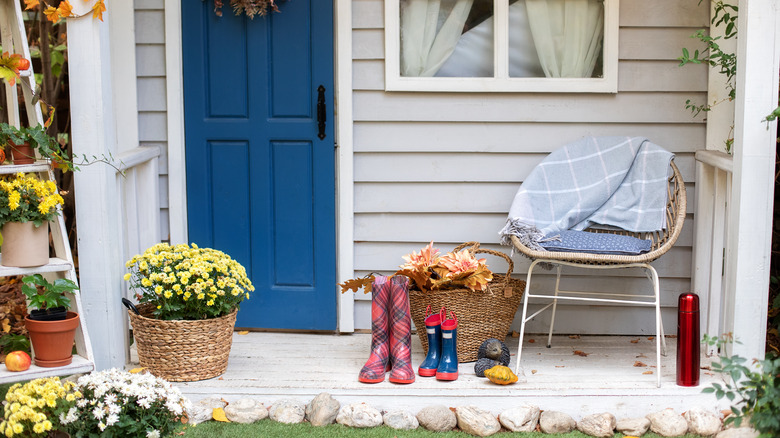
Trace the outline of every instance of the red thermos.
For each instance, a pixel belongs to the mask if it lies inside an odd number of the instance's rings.
[[[693,293],[684,293],[679,296],[678,305],[677,340],[677,366],[676,381],[678,386],[698,386],[700,374],[700,350],[701,350],[700,339],[699,296]]]

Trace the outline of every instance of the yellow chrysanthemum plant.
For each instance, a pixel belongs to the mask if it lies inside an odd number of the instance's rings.
[[[54,181],[38,179],[34,174],[18,173],[14,175],[3,175],[0,179],[0,226],[10,222],[33,222],[36,227],[46,222],[54,220],[59,214],[58,206],[63,205],[63,200]]]
[[[150,303],[154,305],[153,317],[157,319],[170,320],[196,320],[214,318],[226,315],[238,308],[243,300],[248,298],[254,288],[242,265],[223,252],[213,249],[183,244],[172,246],[166,243],[161,243],[151,247],[141,254],[134,257],[125,264],[130,271],[124,277],[136,294],[139,303]]]
[[[11,386],[6,394],[4,405],[4,417],[0,425],[0,434],[9,437],[47,437],[51,431],[60,429],[60,419],[68,413],[76,404],[78,399],[82,397],[81,393],[74,389],[74,382],[61,382],[58,377],[36,379],[25,383],[17,383]]]

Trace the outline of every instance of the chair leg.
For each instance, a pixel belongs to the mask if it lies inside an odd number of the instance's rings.
[[[559,265],[555,268],[557,268],[557,273],[556,280],[553,303],[552,310],[551,320],[548,337],[547,344],[547,348],[551,348],[551,341],[555,319],[556,312],[557,306],[557,299],[559,292],[559,287],[561,272],[561,266]]]
[[[664,354],[666,353],[665,340],[663,337],[663,332],[660,305],[660,290],[658,276],[656,270],[651,266],[647,264],[646,272],[648,276],[653,284],[655,301],[656,337],[656,373],[657,387],[661,387],[661,372],[662,368],[661,359],[661,344],[664,344]]]
[[[525,326],[527,321],[527,317],[528,297],[530,293],[531,278],[533,270],[537,262],[533,261],[530,266],[528,271],[527,276],[523,299],[523,308],[521,322],[521,326],[519,336],[517,357],[516,355],[515,373],[519,379],[525,381],[525,374],[521,366],[522,351]]]

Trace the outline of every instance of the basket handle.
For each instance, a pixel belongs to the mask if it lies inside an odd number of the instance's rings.
[[[478,251],[480,243],[475,241],[470,241],[461,244],[455,247],[452,251],[453,252],[458,252],[464,249],[465,248],[469,247],[468,250],[473,254],[477,249]]]
[[[504,259],[508,262],[508,269],[506,277],[508,279],[511,275],[513,271],[514,267],[512,259],[509,256],[502,252],[488,249],[478,249],[473,253],[484,253],[489,254],[500,257]]]

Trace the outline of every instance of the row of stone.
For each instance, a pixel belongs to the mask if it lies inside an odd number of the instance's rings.
[[[538,430],[548,434],[568,433],[576,429],[587,435],[595,437],[612,437],[616,431],[627,436],[639,437],[649,430],[661,436],[672,437],[684,435],[688,433],[719,438],[756,438],[759,433],[749,427],[722,430],[722,421],[718,414],[699,408],[693,408],[680,415],[670,408],[639,418],[617,419],[610,413],[589,414],[577,422],[566,413],[548,410],[542,411],[536,406],[524,405],[507,409],[498,416],[474,406],[462,406],[452,409],[442,405],[427,406],[414,415],[402,410],[382,412],[364,403],[355,403],[343,406],[328,393],[321,393],[307,404],[295,399],[281,399],[266,408],[260,401],[249,398],[242,399],[229,404],[220,398],[207,398],[195,404],[189,414],[191,424],[196,424],[213,419],[214,408],[222,408],[228,420],[239,423],[251,423],[268,418],[274,421],[290,424],[307,421],[314,426],[322,426],[336,423],[351,427],[365,428],[383,425],[399,430],[409,430],[421,427],[432,431],[445,432],[456,428],[476,436],[489,436],[498,432],[503,428],[513,432],[528,432]]]

